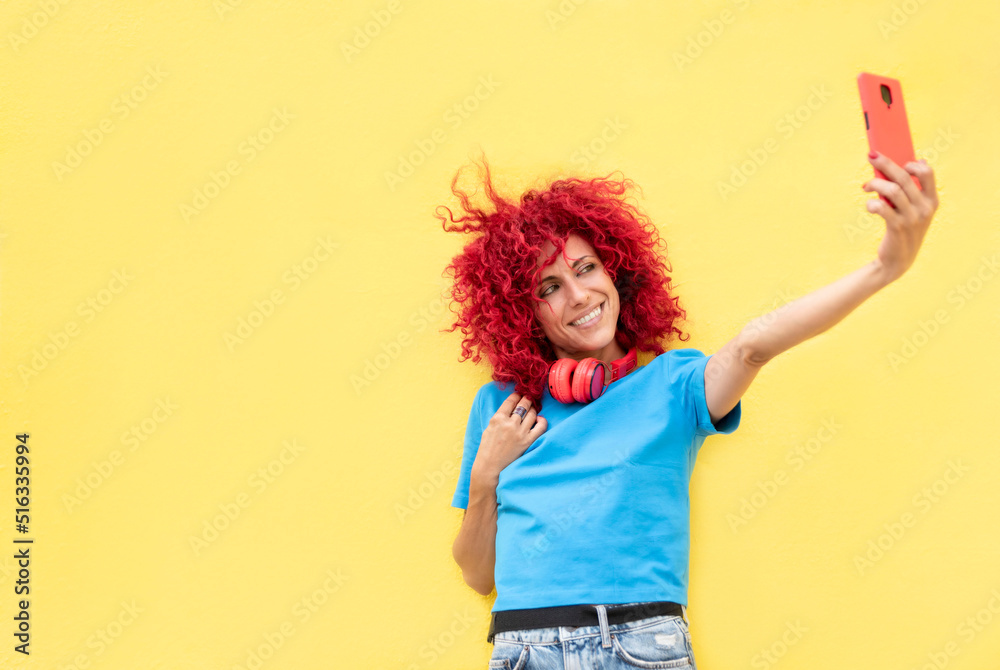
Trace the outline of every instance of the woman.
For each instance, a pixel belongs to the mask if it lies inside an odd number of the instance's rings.
[[[451,183],[466,215],[441,219],[446,231],[481,232],[448,266],[455,276],[451,297],[461,306],[453,329],[463,328],[462,359],[488,357],[494,380],[479,389],[469,414],[461,469],[452,505],[466,510],[452,551],[467,583],[482,595],[497,590],[488,640],[495,645],[489,667],[521,669],[548,668],[695,667],[686,617],[689,533],[688,483],[698,451],[708,435],[733,433],[741,419],[740,399],[766,361],[832,326],[874,293],[903,274],[915,258],[937,206],[933,172],[923,161],[900,167],[884,156],[870,154],[871,163],[892,180],[873,179],[862,186],[890,200],[868,200],[868,210],[885,218],[887,229],[876,259],[838,281],[753,321],[711,357],[691,348],[663,350],[661,339],[684,335],[675,323],[686,315],[671,292],[655,226],[622,197],[633,183],[608,179],[554,181],[545,191],[529,190],[515,206],[495,193],[486,162],[485,192],[496,209],[492,214],[476,207]],[[575,377],[588,357],[589,383],[571,389],[557,371]],[[637,350],[656,354],[647,365],[634,367]]]

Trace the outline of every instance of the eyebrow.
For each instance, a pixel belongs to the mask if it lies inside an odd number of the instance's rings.
[[[584,255],[575,261],[571,267],[574,268],[585,260],[589,258],[595,258],[590,255]],[[540,286],[549,280],[554,280],[559,278],[555,276],[551,275],[546,277],[539,281],[539,286]]]

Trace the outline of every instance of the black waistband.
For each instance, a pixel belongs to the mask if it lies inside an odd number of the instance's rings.
[[[581,604],[575,605],[541,608],[498,611],[492,614],[487,641],[493,644],[494,634],[501,632],[528,629],[567,626],[593,626],[599,624],[597,611],[594,605]],[[619,604],[606,605],[608,624],[624,623],[651,617],[669,615],[682,616],[681,604],[667,601],[659,601],[627,605]]]

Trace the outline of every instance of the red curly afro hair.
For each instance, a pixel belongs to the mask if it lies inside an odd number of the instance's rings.
[[[557,249],[545,262],[546,266],[565,250],[565,240],[574,232],[593,246],[618,292],[621,304],[617,337],[626,349],[631,347],[660,354],[666,352],[659,341],[676,333],[683,342],[686,337],[674,323],[687,315],[671,292],[665,253],[666,245],[649,219],[625,200],[627,191],[636,185],[629,179],[594,178],[587,181],[575,178],[554,181],[543,191],[531,189],[522,195],[519,206],[499,196],[491,183],[489,167],[484,155],[485,191],[495,210],[491,214],[472,205],[467,194],[456,187],[461,169],[452,180],[451,191],[460,201],[465,214],[458,218],[443,204],[434,210],[446,232],[479,233],[443,271],[455,277],[448,294],[459,307],[454,325],[440,332],[451,332],[460,327],[464,336],[460,361],[479,362],[484,354],[492,367],[495,382],[515,382],[515,391],[532,399],[536,409],[540,409],[549,365],[557,358],[534,312],[537,298],[534,293],[542,268],[536,267],[543,244],[550,241]],[[439,208],[448,212],[447,219],[438,213]]]

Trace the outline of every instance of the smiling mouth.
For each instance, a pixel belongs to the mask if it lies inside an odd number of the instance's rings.
[[[605,303],[602,302],[599,306],[580,319],[570,323],[571,326],[581,326],[586,325],[600,318],[603,314]]]

